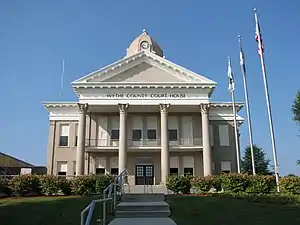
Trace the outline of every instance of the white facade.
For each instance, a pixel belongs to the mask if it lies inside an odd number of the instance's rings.
[[[70,161],[76,161],[76,174],[80,175],[86,173],[120,173],[122,169],[127,169],[130,175],[129,183],[138,184],[143,182],[164,183],[169,175],[175,173],[180,174],[191,173],[195,175],[209,175],[216,171],[235,171],[236,160],[235,155],[234,138],[232,126],[233,112],[231,103],[211,102],[210,97],[217,83],[205,77],[188,70],[169,61],[163,57],[163,51],[147,33],[143,32],[129,47],[126,57],[97,71],[80,78],[72,83],[78,97],[78,102],[47,102],[43,104],[49,110],[50,128],[48,158],[48,172],[56,174],[62,167],[54,167],[62,162],[67,162],[67,175],[75,172],[68,169],[73,167],[68,165]],[[67,139],[61,137],[68,134],[68,144],[59,145]],[[236,103],[236,113],[243,105]],[[153,175],[151,182],[147,176],[148,172]],[[244,119],[237,115],[237,120],[241,123]],[[62,153],[62,148],[70,149]],[[71,142],[77,144],[72,146]]]

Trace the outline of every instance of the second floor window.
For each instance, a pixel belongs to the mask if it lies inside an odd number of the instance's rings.
[[[65,124],[63,124],[62,126],[61,124],[60,131],[59,146],[68,146],[69,144],[69,125]]]
[[[111,140],[119,140],[119,130],[112,130],[111,133]]]
[[[140,141],[142,138],[142,131],[138,129],[136,129],[132,131],[132,140],[135,141]]]
[[[169,141],[177,141],[178,140],[177,135],[177,129],[170,129],[169,132]]]
[[[75,139],[75,146],[77,146],[78,140],[78,136],[76,134]]]
[[[147,131],[147,139],[150,140],[156,140],[156,130],[154,129],[150,129],[148,130]]]

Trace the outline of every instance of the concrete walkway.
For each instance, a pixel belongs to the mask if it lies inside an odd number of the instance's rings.
[[[141,187],[137,187],[135,191],[138,193],[126,194],[122,196],[122,201],[117,205],[115,214],[116,218],[109,223],[109,225],[176,225],[176,223],[169,217],[171,213],[169,205],[165,200],[164,188],[158,187],[160,193],[152,193],[144,194],[137,190]]]

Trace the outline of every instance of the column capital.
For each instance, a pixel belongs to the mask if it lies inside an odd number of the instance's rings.
[[[210,106],[210,104],[200,104],[200,109],[202,114],[208,114]]]
[[[168,110],[170,106],[170,104],[159,104],[159,107],[160,113],[164,114],[168,113]]]
[[[88,109],[88,105],[86,102],[85,104],[77,103],[78,107],[80,113],[86,113]]]
[[[128,107],[129,109],[129,104],[128,103],[126,104],[118,104],[119,110],[120,113],[123,114],[127,113]]]

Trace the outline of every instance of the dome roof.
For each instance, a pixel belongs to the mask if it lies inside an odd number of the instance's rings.
[[[153,38],[149,36],[145,29],[142,33],[141,35],[140,35],[132,42],[127,50],[127,54],[126,55],[127,57],[132,55],[138,52],[143,50],[145,51],[149,51],[161,57],[163,57],[163,51]]]

